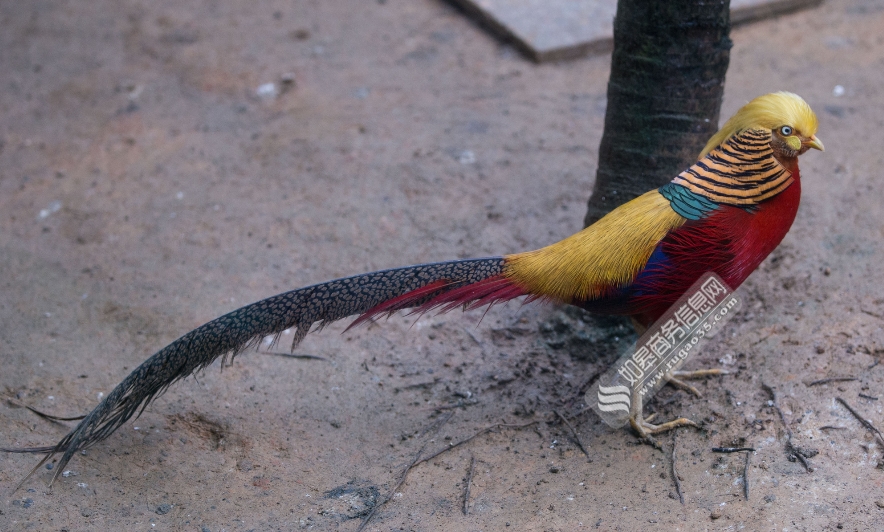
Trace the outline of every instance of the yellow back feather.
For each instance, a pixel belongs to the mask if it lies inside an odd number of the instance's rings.
[[[798,133],[806,137],[810,137],[816,133],[818,126],[817,117],[808,104],[798,95],[787,92],[776,92],[755,98],[744,106],[726,122],[722,128],[709,140],[698,158],[702,158],[715,148],[719,146],[732,136],[747,129],[760,128],[772,130],[784,125],[790,126]]]
[[[620,206],[589,227],[561,241],[538,250],[507,256],[505,274],[527,289],[532,294],[546,296],[565,302],[585,300],[600,297],[607,289],[628,285],[646,264],[655,247],[668,232],[684,223],[685,219],[672,209],[669,201],[654,189]]]

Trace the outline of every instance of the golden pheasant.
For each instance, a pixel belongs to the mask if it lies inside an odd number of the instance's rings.
[[[175,382],[208,366],[220,356],[234,356],[257,344],[265,337],[294,327],[293,349],[312,328],[357,314],[353,325],[403,309],[448,311],[460,307],[468,309],[525,296],[530,300],[549,300],[577,306],[595,313],[631,316],[641,328],[652,324],[705,272],[712,271],[736,289],[785,236],[795,218],[800,198],[799,156],[811,148],[823,151],[823,143],[816,137],[817,117],[805,101],[795,94],[780,92],[758,97],[740,109],[708,143],[696,162],[666,185],[625,203],[583,231],[542,249],[511,255],[425,264],[362,274],[297,289],[239,308],[189,332],[162,349],[136,368],[57,444],[51,446],[4,450],[47,454],[43,461],[60,452],[55,478],[75,452],[103,440]],[[633,426],[642,436],[689,422],[685,419],[658,426],[643,421],[640,407],[632,413]]]

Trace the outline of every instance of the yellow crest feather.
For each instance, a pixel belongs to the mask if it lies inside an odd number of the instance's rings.
[[[670,202],[657,191],[653,190],[620,206],[589,227],[555,244],[533,251],[507,256],[505,274],[527,288],[530,293],[549,297],[565,302],[593,299],[602,295],[611,288],[624,286],[630,283],[645,265],[659,241],[672,229],[681,226],[686,220],[671,208]]]
[[[776,92],[755,98],[737,111],[709,141],[699,156],[701,158],[733,136],[745,130],[762,128],[772,130],[784,125],[790,126],[798,133],[809,138],[817,132],[818,122],[816,115],[807,103],[798,95],[787,92]]]

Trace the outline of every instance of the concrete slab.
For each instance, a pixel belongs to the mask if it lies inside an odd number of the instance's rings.
[[[617,6],[617,0],[452,0],[476,16],[493,31],[502,37],[511,39],[530,57],[539,62],[572,58],[589,54],[609,51],[613,44],[613,22]],[[770,17],[780,14],[819,5],[822,0],[731,0],[732,24],[738,24]]]

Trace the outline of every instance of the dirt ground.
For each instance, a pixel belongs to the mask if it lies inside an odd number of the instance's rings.
[[[387,504],[378,508],[368,530],[884,530],[883,446],[835,398],[839,396],[879,427],[884,427],[884,289],[881,282],[883,224],[881,169],[884,164],[884,1],[829,0],[816,9],[736,28],[722,116],[728,116],[751,97],[775,90],[797,91],[817,110],[827,151],[802,156],[803,202],[787,239],[739,291],[744,309],[687,367],[723,366],[734,373],[699,383],[702,399],[664,388],[648,408],[664,419],[686,414],[704,427],[678,431],[675,457],[685,502],[679,503],[671,467],[672,438],[664,436],[662,453],[583,410],[586,386],[634,336],[623,324],[549,306],[512,304],[482,312],[411,318],[404,315],[342,334],[346,322],[309,337],[296,352],[325,359],[292,359],[251,352],[174,386],[135,421],[73,461],[51,491],[46,484],[54,471],[40,470],[13,494],[11,490],[38,460],[34,456],[0,454],[0,530],[356,530],[364,516],[396,486],[406,465],[497,423],[536,425],[495,429],[415,467]],[[0,413],[0,446],[54,444],[71,426],[36,418],[21,403],[62,416],[85,413],[143,359],[189,329],[249,302],[292,288],[360,272],[421,262],[517,252],[542,246],[579,230],[594,174],[604,115],[609,56],[535,66],[446,4],[437,0],[250,2],[240,0],[0,2],[0,338]],[[797,446],[810,451],[812,472],[787,457],[785,430],[761,383],[774,387]],[[751,445],[748,500],[744,500],[744,454],[713,454],[712,446]],[[585,456],[555,412],[568,416],[589,453]],[[474,466],[466,515],[463,501],[472,458]],[[855,377],[850,381],[808,386],[827,377]]]

